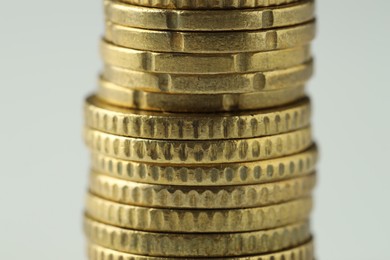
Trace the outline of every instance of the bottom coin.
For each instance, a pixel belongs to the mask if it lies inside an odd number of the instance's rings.
[[[314,260],[314,247],[313,242],[311,239],[310,241],[297,247],[286,250],[280,251],[275,253],[258,255],[252,256],[234,257],[212,258],[216,260],[222,259],[241,260]],[[170,259],[185,260],[195,260],[200,258],[176,258],[168,257],[170,258],[159,257],[143,256],[124,253],[116,251],[99,246],[95,244],[88,244],[88,256],[89,260],[166,260]]]
[[[109,82],[101,80],[98,92],[98,97],[111,104],[124,107],[151,110],[175,112],[208,112],[246,110],[261,109],[283,105],[295,101],[304,96],[304,86],[300,86],[277,90],[247,93],[243,94],[188,94],[171,94],[133,90],[128,88],[119,86]]]
[[[85,232],[88,239],[93,243],[109,248],[123,252],[140,255],[171,257],[216,257],[252,255],[266,253],[276,252],[298,246],[304,243],[310,239],[310,226],[308,221],[299,222],[295,224],[269,230],[249,232],[221,234],[207,234],[205,233],[199,234],[167,233],[147,232],[139,231],[115,227],[98,222],[86,217],[84,223]]]

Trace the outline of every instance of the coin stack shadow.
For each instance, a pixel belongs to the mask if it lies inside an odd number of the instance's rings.
[[[312,193],[316,178],[317,149],[312,139],[310,124],[311,111],[309,98],[305,96],[304,86],[311,76],[313,64],[309,45],[315,34],[314,1],[280,0],[233,1],[207,0],[106,0],[104,4],[106,17],[106,32],[101,44],[102,56],[105,63],[97,93],[87,98],[85,105],[85,140],[92,153],[92,162],[84,225],[88,243],[88,257],[93,260],[182,259],[213,258],[217,259],[314,260],[313,240],[309,222],[312,205]]]

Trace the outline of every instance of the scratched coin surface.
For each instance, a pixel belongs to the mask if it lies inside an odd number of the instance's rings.
[[[248,255],[275,252],[303,244],[311,238],[309,221],[298,222],[294,224],[278,228],[261,231],[220,234],[195,234],[173,233],[163,233],[139,231],[111,226],[98,222],[86,217],[84,223],[84,230],[89,240],[93,243],[116,250],[133,254],[156,256],[177,257],[218,257]]]
[[[314,1],[301,1],[294,4],[264,8],[233,10],[209,10],[206,12],[203,10],[180,10],[151,8],[125,4],[121,2],[113,0],[105,0],[105,10],[106,18],[114,23],[126,26],[147,29],[184,31],[217,31],[250,30],[262,29],[287,26],[295,25],[309,21],[314,18]]]
[[[314,173],[306,176],[269,183],[251,185],[229,186],[219,186],[215,187],[203,186],[194,187],[186,186],[174,186],[138,183],[132,182],[103,175],[92,172],[90,176],[90,192],[102,198],[120,203],[137,206],[165,208],[224,209],[258,207],[281,203],[308,196],[314,187],[316,182],[316,177]]]

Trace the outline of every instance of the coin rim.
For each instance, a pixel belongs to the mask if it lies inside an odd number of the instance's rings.
[[[220,186],[216,187],[210,186],[174,186],[153,184],[137,183],[100,174],[92,171],[90,175],[89,186],[89,191],[93,194],[102,198],[120,203],[129,205],[160,208],[185,209],[218,209],[249,208],[266,206],[285,202],[305,197],[310,195],[316,184],[316,173],[314,172],[308,175],[267,183],[259,184],[228,186]]]
[[[131,27],[158,30],[193,31],[219,31],[256,30],[283,27],[304,23],[313,19],[315,15],[314,6],[314,1],[310,0],[306,0],[295,2],[289,4],[262,8],[241,9],[231,10],[209,10],[206,12],[203,10],[183,10],[152,8],[143,6],[131,5],[122,2],[111,0],[104,0],[105,18],[114,23]],[[230,21],[226,24],[227,16]]]
[[[161,73],[142,72],[123,68],[107,64],[106,63],[101,75],[102,79],[117,85],[134,90],[178,94],[232,94],[249,93],[261,91],[270,91],[295,87],[306,83],[312,77],[313,73],[314,62],[313,59],[308,62],[285,69],[263,72],[224,74],[183,74]]]
[[[308,219],[311,213],[313,205],[313,201],[310,196],[277,204],[253,208],[231,209],[172,209],[156,208],[128,205],[108,200],[89,193],[86,198],[86,204],[85,211],[88,216],[102,223],[119,227],[144,231],[190,233],[226,233],[251,231],[271,229],[291,224]]]
[[[120,228],[108,225],[92,220],[86,216],[84,219],[84,231],[88,239],[92,242],[102,246],[106,246],[115,250],[141,255],[146,254],[152,256],[194,257],[204,256],[205,257],[212,257],[249,255],[274,252],[300,245],[311,238],[309,221],[300,222],[280,228],[261,231],[220,234],[194,234],[172,233],[162,233],[139,231]],[[244,247],[250,245],[250,249],[246,248],[239,252],[235,250],[239,242]],[[263,245],[251,246],[251,241],[256,240],[258,236]],[[187,250],[192,247],[193,243],[196,243],[196,253],[193,249]],[[286,235],[289,233],[291,237],[288,239]],[[177,250],[177,246],[180,246],[181,250]],[[279,244],[284,245],[276,245],[275,240]]]
[[[307,44],[313,40],[315,35],[315,29],[316,19],[299,25],[274,29],[250,31],[218,32],[190,32],[168,31],[151,30],[128,27],[116,24],[106,21],[105,26],[105,39],[119,46],[135,49],[163,52],[196,53],[221,53],[246,52],[269,51],[295,47]],[[236,44],[225,44],[228,42],[233,42]]]

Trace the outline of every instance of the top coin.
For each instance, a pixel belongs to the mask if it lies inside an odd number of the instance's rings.
[[[311,0],[307,0],[293,4],[281,6],[251,9],[231,10],[211,10],[206,12],[197,10],[175,10],[150,8],[124,4],[114,0],[105,0],[105,11],[107,19],[114,23],[126,26],[148,29],[186,31],[220,31],[243,30],[255,30],[295,25],[309,21],[314,19],[314,2]]]
[[[151,7],[155,7],[169,9],[235,9],[252,8],[270,6],[281,5],[296,2],[300,0],[221,0],[159,0],[121,0],[123,2],[131,4],[144,6]]]

